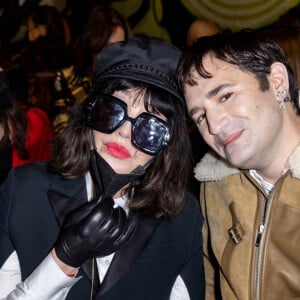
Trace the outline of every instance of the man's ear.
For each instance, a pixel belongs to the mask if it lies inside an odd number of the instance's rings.
[[[280,90],[289,90],[289,86],[288,73],[286,68],[285,65],[279,62],[276,62],[271,65],[270,75],[269,76],[270,88],[273,89],[273,90],[275,94]]]

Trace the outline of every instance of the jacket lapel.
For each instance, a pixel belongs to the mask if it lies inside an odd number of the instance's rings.
[[[150,219],[142,218],[136,233],[130,241],[119,250],[115,254],[108,271],[99,289],[94,298],[97,299],[108,290],[113,287],[120,278],[126,273],[137,258],[143,251],[152,237],[157,227],[160,222],[160,219]]]
[[[87,193],[86,189],[85,180],[79,179],[68,180],[62,179],[57,175],[52,185],[50,190],[48,190],[48,197],[56,218],[58,224],[61,228],[64,219],[67,214],[74,209],[78,207],[87,201]],[[88,261],[79,269],[79,274],[85,273],[85,274],[92,283],[92,261]],[[95,288],[99,288],[97,284]],[[97,276],[96,281],[97,283]]]
[[[136,233],[129,242],[116,252],[108,271],[99,289],[97,272],[95,273],[96,277],[94,279],[94,290],[97,290],[94,299],[97,299],[114,285],[126,273],[137,258],[143,251],[152,237],[156,229],[160,222],[160,219],[150,219],[141,217],[140,223]],[[87,201],[87,195],[86,186],[84,178],[65,180],[58,176],[57,175],[51,187],[48,192],[49,201],[53,209],[58,225],[61,227],[63,220],[67,213],[81,205]],[[91,261],[87,261],[79,270],[79,274],[85,273],[91,283],[92,281],[92,268]]]
[[[65,216],[68,213],[82,204],[87,201],[87,194],[86,189],[85,182],[82,178],[78,179],[68,180],[63,179],[58,176],[57,175],[55,179],[48,192],[48,197],[56,218],[58,225],[61,226]]]

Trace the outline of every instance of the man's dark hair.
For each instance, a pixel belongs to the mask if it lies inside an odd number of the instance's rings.
[[[192,72],[195,69],[198,74],[204,78],[209,78],[212,76],[205,69],[203,65],[203,58],[209,55],[230,64],[235,65],[245,72],[253,74],[260,84],[261,91],[269,90],[269,83],[267,77],[270,73],[271,65],[276,62],[284,64],[287,70],[289,82],[289,89],[290,95],[297,113],[300,112],[298,100],[298,87],[296,78],[288,60],[283,51],[275,41],[269,39],[259,32],[254,30],[245,29],[235,33],[228,31],[212,36],[201,37],[196,43],[189,48],[185,50],[178,64],[177,77],[180,87],[184,90],[184,85],[196,85]]]

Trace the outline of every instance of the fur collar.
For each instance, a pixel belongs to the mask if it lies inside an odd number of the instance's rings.
[[[240,173],[241,170],[231,165],[223,159],[218,156],[214,153],[208,152],[195,167],[194,170],[195,178],[199,181],[217,181],[222,179],[228,176]],[[288,160],[288,169],[290,170],[293,177],[300,179],[300,146],[297,146],[291,155]]]

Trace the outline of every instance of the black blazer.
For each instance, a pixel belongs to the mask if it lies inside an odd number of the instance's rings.
[[[116,253],[106,276],[100,287],[95,293],[94,299],[104,299],[153,300],[168,299],[176,277],[180,274],[188,289],[191,299],[204,299],[204,276],[202,256],[202,239],[201,234],[202,220],[198,203],[190,193],[185,194],[185,204],[179,215],[173,219],[164,219],[159,220],[143,218],[139,229],[135,237],[126,245]],[[47,171],[46,163],[35,163],[16,168],[11,171],[7,179],[0,187],[0,266],[2,266],[11,253],[16,250],[20,263],[23,280],[33,271],[51,250],[58,236],[60,220],[68,209],[76,207],[87,200],[85,182],[84,178],[68,180]],[[80,275],[84,277],[73,286],[67,297],[68,300],[80,300],[89,299],[91,285],[89,274],[80,269]]]

